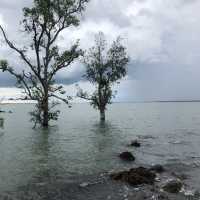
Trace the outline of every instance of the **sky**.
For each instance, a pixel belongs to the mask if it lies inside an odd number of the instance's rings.
[[[67,29],[62,33],[57,42],[60,47],[63,48],[80,38],[80,48],[87,49],[93,45],[94,35],[100,31],[103,31],[108,41],[112,41],[119,35],[124,39],[123,41],[126,46],[131,59],[128,68],[128,75],[122,80],[120,85],[114,86],[118,91],[116,101],[142,101],[165,100],[195,100],[200,99],[200,30],[199,22],[200,16],[200,0],[98,0],[91,0],[81,18],[81,22],[79,27]],[[20,0],[14,1],[0,0],[0,22],[4,27],[10,39],[20,45],[27,42],[20,31],[20,27],[19,23],[22,18],[22,8],[32,4],[32,0]],[[76,92],[74,84],[78,83],[82,87],[90,92],[92,91],[92,86],[81,78],[85,69],[83,65],[76,61],[71,67],[57,76],[58,82],[64,84],[66,89],[67,93],[73,96]],[[10,75],[0,73],[0,96],[4,96],[6,90],[5,96],[12,96],[19,95],[19,90],[13,88],[15,81]],[[11,65],[19,69],[22,64],[17,55],[5,45],[0,34],[0,59],[4,58],[8,60]]]

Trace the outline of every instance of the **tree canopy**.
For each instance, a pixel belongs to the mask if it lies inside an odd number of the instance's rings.
[[[113,85],[121,79],[126,76],[127,70],[127,65],[129,61],[129,58],[127,54],[126,47],[121,43],[122,39],[119,37],[114,41],[109,48],[106,41],[105,36],[101,31],[95,37],[95,45],[91,48],[85,53],[83,62],[86,67],[86,72],[84,76],[89,82],[95,86],[95,90],[93,94],[90,95],[86,92],[79,88],[78,97],[83,98],[89,100],[94,107],[100,111],[102,120],[105,120],[105,112],[107,105],[111,103],[112,98],[115,97],[116,92],[112,88]]]
[[[23,8],[24,18],[22,22],[24,31],[31,39],[29,44],[22,48],[18,47],[12,42],[8,38],[2,26],[0,24],[0,29],[8,46],[16,52],[17,52],[26,65],[26,68],[20,72],[16,72],[15,66],[12,67],[4,60],[0,62],[1,69],[8,72],[17,78],[17,86],[23,88],[26,95],[26,99],[37,100],[36,110],[32,112],[31,111],[32,119],[35,123],[40,123],[42,126],[47,127],[50,120],[57,120],[59,111],[50,111],[59,103],[54,101],[49,105],[51,98],[60,100],[66,103],[72,98],[66,96],[62,97],[65,93],[62,86],[55,84],[55,76],[61,69],[69,67],[75,59],[77,59],[82,53],[81,49],[79,49],[79,44],[78,39],[69,49],[62,51],[60,50],[57,44],[57,40],[61,32],[65,29],[72,26],[78,26],[80,21],[80,15],[85,8],[86,3],[90,0],[34,0],[34,4],[32,8]]]

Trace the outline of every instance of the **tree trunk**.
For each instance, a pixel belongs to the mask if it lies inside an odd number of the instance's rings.
[[[100,119],[101,121],[105,121],[105,109],[101,109],[100,112]]]
[[[43,119],[42,126],[44,127],[48,127],[49,118],[48,114],[49,116],[49,111],[48,98],[46,98],[43,105],[43,117],[42,121]]]

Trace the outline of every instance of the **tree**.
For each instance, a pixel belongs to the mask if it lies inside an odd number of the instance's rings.
[[[80,87],[77,96],[84,99],[89,100],[92,106],[100,111],[100,117],[101,121],[105,121],[105,112],[107,105],[111,103],[112,98],[115,97],[116,92],[113,91],[112,86],[121,79],[126,76],[127,71],[126,67],[129,61],[129,58],[127,54],[126,49],[121,43],[121,38],[119,37],[114,41],[108,50],[107,45],[104,34],[101,32],[95,36],[95,45],[86,52],[84,56],[83,62],[86,67],[86,72],[84,76],[89,82],[95,86],[95,92],[91,95],[83,91]]]
[[[35,124],[39,123],[44,127],[48,127],[49,121],[52,120],[57,120],[60,111],[52,109],[59,103],[55,99],[68,103],[71,98],[69,97],[62,97],[65,93],[62,86],[55,85],[55,76],[57,72],[71,65],[74,60],[79,57],[82,52],[79,48],[79,43],[78,41],[67,50],[63,51],[60,50],[56,43],[59,36],[62,31],[67,28],[73,26],[75,27],[79,25],[79,16],[85,8],[86,3],[90,0],[34,0],[34,4],[32,8],[23,8],[24,18],[22,22],[24,31],[27,35],[31,37],[30,44],[22,48],[17,47],[14,43],[9,40],[2,26],[0,24],[0,29],[8,46],[16,52],[17,52],[26,65],[26,67],[23,71],[19,72],[15,69],[9,66],[5,60],[0,62],[0,66],[3,72],[5,71],[16,77],[18,87],[23,88],[26,95],[26,99],[36,100],[37,102],[35,111],[31,112],[32,117],[31,120],[35,122]],[[34,59],[30,56],[27,55],[34,55]],[[50,99],[54,99],[52,103]]]

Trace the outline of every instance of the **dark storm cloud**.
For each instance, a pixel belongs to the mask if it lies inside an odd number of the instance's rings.
[[[10,74],[2,74],[1,72],[0,77],[0,86],[3,87],[7,87],[11,86],[11,87],[15,85],[16,81],[13,77],[10,76]]]
[[[122,100],[183,99],[195,99],[200,98],[198,91],[200,83],[198,76],[200,73],[199,62],[200,64],[200,30],[199,21],[200,15],[199,11],[200,5],[200,0],[108,0],[91,0],[87,7],[86,12],[82,15],[81,25],[76,29],[72,28],[65,31],[59,39],[58,43],[60,47],[64,49],[70,42],[80,38],[80,46],[85,49],[92,45],[94,34],[102,30],[110,41],[120,35],[124,38],[124,42],[128,49],[131,61],[128,67],[129,71],[127,78],[121,82],[121,86],[117,86],[119,90],[119,94],[118,99]],[[25,6],[31,5],[32,0],[20,0],[16,1],[0,0],[0,22],[5,26],[9,36],[19,44],[26,43],[21,35],[16,32],[19,28],[19,22],[22,17],[22,13],[21,9]],[[58,74],[57,79],[57,83],[72,84],[80,81],[84,72],[84,67],[80,64],[76,63],[65,72]],[[23,64],[19,60],[17,55],[1,44],[0,47],[0,58],[4,57],[8,59],[11,64],[20,68]],[[13,79],[6,75],[0,74],[0,86],[13,85]]]

